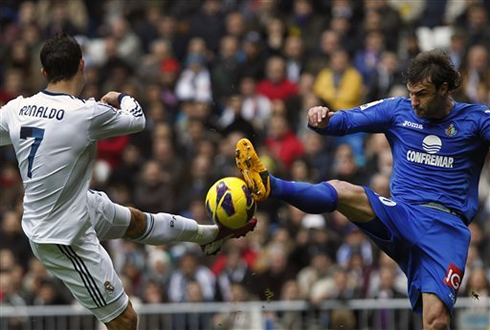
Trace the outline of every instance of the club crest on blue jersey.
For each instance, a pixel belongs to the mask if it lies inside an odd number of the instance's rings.
[[[453,123],[451,123],[445,130],[446,135],[451,136],[453,136],[457,134],[457,131]]]

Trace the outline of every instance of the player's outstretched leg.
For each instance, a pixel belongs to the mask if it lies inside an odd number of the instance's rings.
[[[262,201],[266,199],[270,196],[279,199],[296,207],[308,213],[316,214],[335,211],[337,205],[337,201],[338,197],[336,189],[330,184],[326,182],[315,184],[300,182],[293,182],[282,180],[271,175],[263,164],[256,152],[251,142],[247,139],[241,139],[237,142],[235,156],[235,162],[252,194],[253,198],[257,201]]]
[[[176,242],[191,242],[199,244],[204,253],[210,255],[216,254],[227,240],[231,238],[238,238],[244,236],[255,228],[257,220],[254,218],[248,222],[245,226],[237,229],[232,229],[216,225],[200,225],[195,220],[183,217],[183,216],[166,213],[150,214],[152,213],[144,213],[139,210],[134,208],[130,208],[131,214],[131,223],[125,236],[136,242],[148,245],[161,245]]]
[[[244,227],[234,230],[219,227],[215,225],[203,225],[198,223],[193,219],[169,213],[147,213],[132,207],[125,207],[112,202],[104,192],[90,190],[87,195],[88,208],[90,220],[100,241],[113,239],[124,238],[146,245],[163,245],[175,242],[190,242],[199,244],[206,254],[215,254],[228,239],[243,236],[255,227],[256,220],[252,220]]]

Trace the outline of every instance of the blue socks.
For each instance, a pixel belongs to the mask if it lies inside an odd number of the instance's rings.
[[[299,209],[307,213],[314,214],[318,214],[335,211],[337,205],[337,192],[330,183],[323,182],[314,184],[303,182],[294,182],[282,180],[270,175],[271,192],[270,196],[276,198],[294,206]]]

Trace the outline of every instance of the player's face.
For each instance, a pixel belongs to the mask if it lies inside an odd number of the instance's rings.
[[[410,94],[411,104],[415,112],[418,117],[427,119],[434,118],[438,118],[440,113],[444,111],[445,101],[447,98],[447,87],[444,83],[438,90],[429,80],[425,79],[424,81],[407,85],[407,88]]]

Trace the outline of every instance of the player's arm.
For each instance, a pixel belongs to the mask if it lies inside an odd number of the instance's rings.
[[[92,139],[101,139],[120,135],[131,134],[143,130],[145,126],[145,117],[141,107],[135,99],[127,94],[115,92],[110,92],[103,96],[100,102],[95,103],[93,115],[91,119],[90,134]]]
[[[397,99],[383,99],[363,105],[353,109],[334,112],[325,107],[314,107],[308,110],[308,127],[319,134],[326,135],[342,135],[359,132],[380,133],[386,132],[392,124],[393,113],[398,101]]]
[[[7,120],[8,120],[8,107],[11,106],[13,101],[11,101],[0,108],[0,146],[13,144],[12,143],[10,137]]]
[[[0,108],[0,146],[7,145],[11,144],[11,140],[9,134],[9,133],[6,122],[4,122],[4,119],[6,119],[6,116],[4,108]]]
[[[490,148],[490,109],[485,107],[483,107],[483,115],[481,116],[480,125],[480,131],[483,139]]]

